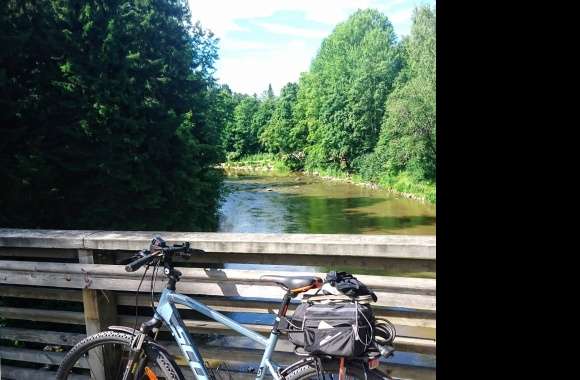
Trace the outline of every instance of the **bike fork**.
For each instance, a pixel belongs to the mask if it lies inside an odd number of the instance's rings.
[[[140,363],[136,369],[135,373],[139,373],[139,372],[146,361],[146,355],[139,362],[139,358],[143,351],[142,349],[143,345],[146,335],[144,333],[140,333],[134,337],[131,346],[131,351],[128,362],[125,369],[122,379],[125,380],[130,380],[131,378],[129,377],[133,369],[135,363]]]

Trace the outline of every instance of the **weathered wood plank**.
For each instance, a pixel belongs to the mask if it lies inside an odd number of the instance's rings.
[[[0,283],[30,285],[111,290],[137,290],[142,272],[126,273],[121,265],[78,264],[64,263],[43,263],[12,261],[0,261]],[[236,296],[262,298],[281,299],[284,293],[280,287],[261,281],[260,277],[267,274],[280,275],[324,275],[311,273],[291,272],[259,272],[248,270],[224,270],[193,268],[179,268],[183,273],[182,280],[178,286],[181,292],[192,294],[200,294],[218,296]],[[436,307],[435,288],[435,279],[393,278],[378,276],[360,276],[358,278],[376,292],[378,299],[377,305],[435,311]],[[156,291],[162,291],[164,284],[164,278],[160,276],[156,284]],[[142,289],[148,289],[150,284],[148,279],[142,283]]]
[[[0,231],[0,247],[46,248],[77,249],[85,248],[83,239],[87,236],[98,231],[78,230],[55,230],[33,229],[16,229],[2,228]]]
[[[56,376],[56,371],[34,369],[3,365],[2,368],[2,378],[9,379],[43,380],[52,379]],[[76,374],[73,374],[68,377],[69,380],[89,380],[89,376],[85,376]]]
[[[75,248],[117,250],[139,250],[147,247],[154,236],[161,236],[170,243],[190,241],[194,247],[210,252],[288,254],[313,256],[314,255],[353,256],[400,258],[426,260],[435,260],[436,237],[431,236],[378,235],[318,234],[275,234],[205,233],[137,231],[103,231],[0,229],[0,247],[57,248]]]
[[[9,379],[44,380],[49,379],[54,377],[56,372],[54,371],[41,370],[3,365],[2,369],[4,376]],[[394,371],[392,374],[394,380],[410,380],[414,379],[427,380],[435,380],[435,371],[430,369],[403,367],[395,367]],[[255,368],[253,372],[246,372],[226,371],[220,368],[220,378],[224,378],[232,380],[255,380]],[[188,367],[181,366],[184,377],[188,380],[196,380]],[[89,380],[88,376],[74,374],[68,377],[72,380]],[[242,368],[247,371],[248,366],[244,365]],[[266,376],[267,380],[272,376]]]
[[[86,337],[86,334],[81,334],[66,332],[42,330],[11,327],[0,327],[0,338],[2,339],[15,340],[27,342],[45,343],[50,345],[73,346]]]
[[[84,325],[85,321],[83,314],[84,313],[71,311],[53,310],[46,310],[23,308],[0,306],[0,317],[8,319],[26,320],[57,323],[70,324]]]
[[[233,334],[235,335],[239,334],[234,331],[215,321],[209,321],[188,319],[184,319],[184,322],[187,328],[192,332],[201,334],[210,332],[213,333],[229,335]],[[427,339],[436,339],[436,330],[432,328],[428,328],[417,326],[408,326],[400,325],[395,327],[397,328],[397,334],[399,337],[403,337]],[[257,324],[251,323],[241,323],[245,326],[255,331],[264,335],[268,335],[271,329],[270,325]],[[135,316],[125,315],[120,315],[118,320],[122,325],[134,326]],[[138,323],[146,321],[149,317],[140,317],[138,319]]]
[[[0,316],[9,319],[31,320],[45,322],[67,323],[80,325],[84,325],[84,318],[82,313],[78,312],[47,310],[42,310],[22,308],[0,307]],[[410,351],[428,353],[433,353],[435,349],[435,329],[423,328],[415,326],[396,326],[398,331],[398,336],[395,342],[395,349],[402,351]],[[199,334],[214,333],[226,335],[239,335],[239,334],[215,321],[205,321],[186,319],[183,321],[190,332]],[[272,326],[256,324],[242,324],[245,326],[263,335],[268,335]],[[122,325],[133,326],[135,321],[135,315],[118,315],[118,323]],[[151,317],[138,316],[138,324],[150,318]],[[282,341],[287,339],[286,336],[282,336]],[[162,330],[167,331],[165,325]],[[0,328],[1,333],[4,328]]]
[[[1,270],[42,272],[51,273],[65,273],[76,274],[80,273],[97,276],[116,278],[136,278],[140,280],[143,273],[143,268],[136,272],[126,273],[123,265],[111,265],[79,263],[57,263],[1,260],[0,265]],[[182,282],[187,280],[216,281],[225,281],[254,284],[269,284],[259,279],[264,275],[299,276],[317,276],[324,277],[325,273],[302,272],[294,271],[265,271],[230,269],[187,268],[181,267],[178,269],[183,273]],[[370,288],[401,292],[401,293],[435,295],[436,289],[436,280],[430,279],[361,275],[355,275]]]
[[[224,359],[224,346],[203,344],[199,348],[204,359],[231,362],[235,362],[252,363],[260,360],[263,353],[263,349],[258,349],[233,346],[227,346],[227,359]],[[381,362],[388,365],[407,366],[414,365],[418,367],[435,369],[435,356],[415,353],[401,353],[388,359],[381,358]],[[280,350],[277,345],[277,349],[274,353],[274,360],[280,364],[288,365],[300,359],[291,350],[285,349]],[[176,359],[178,364],[185,364],[185,359],[182,355],[178,347],[172,342],[161,342]]]
[[[90,288],[91,278],[85,278],[85,286],[82,290],[82,296],[86,330],[88,335],[95,334],[103,330],[107,327],[116,323],[117,306],[115,293],[107,290],[97,290]],[[78,249],[79,264],[95,264],[95,260],[92,250]]]
[[[198,300],[219,311],[234,312],[262,313],[277,314],[280,300],[259,299],[212,296],[197,296]],[[0,285],[0,296],[49,300],[58,300],[78,302],[82,302],[82,291],[75,289]],[[388,317],[393,321],[398,321],[402,324],[435,328],[435,313],[418,312],[411,310],[401,310],[373,305],[374,315]],[[135,293],[127,292],[116,292],[118,305],[135,306]],[[138,299],[138,306],[150,306],[150,294],[139,294]],[[299,302],[294,300],[289,306],[289,312],[295,310]],[[185,306],[177,305],[178,309],[185,309]]]
[[[0,358],[10,360],[21,361],[54,365],[59,366],[67,352],[51,352],[31,349],[0,346]],[[74,367],[83,368],[89,368],[87,360],[85,358],[81,357]]]
[[[8,257],[31,258],[44,258],[69,259],[77,259],[77,251],[74,249],[56,249],[34,248],[0,248],[0,257]]]
[[[73,346],[87,335],[83,334],[22,328],[4,327],[0,327],[0,339],[18,340],[18,341],[42,343],[53,345],[66,346]],[[436,345],[435,340],[414,338],[398,337],[396,341],[397,350],[404,351],[428,354],[435,354]],[[284,337],[279,342],[277,349],[283,351],[292,352],[293,347],[290,342]]]
[[[240,362],[251,363],[259,361],[264,351],[260,349],[251,349],[235,347],[228,347],[227,352],[228,352],[227,359],[224,360],[224,348],[219,346],[212,346],[204,344],[198,347],[204,359],[209,361],[234,362]],[[65,352],[47,352],[39,350],[16,348],[0,346],[0,358],[11,360],[55,365],[59,365],[64,357]],[[429,368],[435,368],[435,363],[432,356],[419,354],[394,356],[386,360],[382,359],[381,361],[388,366],[390,365],[407,366],[412,362],[419,363],[418,367]],[[291,352],[280,351],[273,352],[273,360],[282,365],[288,365],[300,359]],[[178,347],[174,343],[166,342],[161,342],[175,358],[178,364],[185,365],[186,361]],[[81,368],[88,368],[89,362],[85,359],[81,357],[75,366]]]
[[[71,274],[47,273],[18,271],[8,271],[0,270],[0,283],[45,286],[49,285],[70,288],[84,288],[122,291],[127,290],[136,291],[140,281],[135,277],[126,278],[102,277],[95,277],[88,273],[83,274],[77,273]],[[282,298],[284,293],[279,287],[217,281],[212,283],[192,280],[182,282],[177,286],[181,292],[189,294],[197,294],[217,296],[227,296],[259,298],[264,297],[268,299]],[[428,296],[412,294],[404,294],[389,292],[375,291],[378,298],[377,305],[384,306],[407,308],[418,310],[436,311],[436,301],[434,296]],[[163,281],[157,281],[155,288],[155,292],[161,292],[164,286]],[[150,285],[149,280],[144,280],[140,290],[148,290]]]
[[[82,291],[77,289],[55,288],[24,286],[15,286],[0,284],[0,297],[5,297],[26,298],[46,300],[82,302]]]
[[[325,255],[330,253],[334,255],[357,256],[362,255],[371,256],[401,258],[434,259],[436,238],[432,236],[376,235],[324,234],[274,234],[254,233],[250,234],[238,233],[187,233],[165,232],[114,232],[109,231],[92,234],[85,239],[86,248],[101,249],[119,249],[136,250],[147,247],[152,237],[161,236],[170,243],[179,243],[185,241],[190,241],[192,246],[209,252],[294,254],[301,255]]]
[[[434,316],[427,318],[411,313],[395,313],[391,311],[379,308],[375,308],[375,315],[386,317],[395,325],[400,336],[418,337],[429,339],[434,339],[435,335],[436,323]],[[255,313],[260,315],[265,313],[275,315],[278,311],[278,303],[273,303],[256,301],[236,300],[229,300],[224,297],[202,297],[201,301],[219,311],[226,312],[234,312]],[[0,294],[9,296],[13,296],[42,299],[50,299],[53,297],[59,296],[58,291],[68,290],[58,299],[82,301],[81,292],[77,290],[24,287],[5,287],[0,287]],[[116,294],[118,304],[131,307],[135,306],[135,295],[126,292]],[[147,294],[141,294],[138,298],[138,306],[150,307],[150,296]],[[290,316],[297,304],[292,304],[289,310]],[[181,305],[176,305],[180,309],[186,309],[186,307]],[[23,292],[20,289],[28,290]],[[110,322],[107,326],[114,323]]]
[[[176,263],[182,263],[205,265],[230,263],[272,265],[286,265],[331,268],[371,268],[375,271],[383,271],[385,275],[404,273],[421,273],[428,272],[434,274],[436,270],[436,260],[421,260],[377,257],[357,256],[334,256],[330,253],[326,255],[311,255],[251,253],[208,252],[203,255],[195,255],[186,259],[182,258],[175,258]],[[110,255],[119,260],[132,256],[135,251],[99,251],[106,255]],[[352,272],[357,270],[348,269]]]
[[[232,300],[225,297],[203,297],[198,300],[218,311],[229,312],[265,313],[275,315],[278,313],[279,302],[272,303],[268,302],[237,300]],[[386,309],[375,307],[373,309],[375,316],[382,316],[386,317],[396,324],[402,325],[428,327],[434,329],[436,325],[434,314],[426,318],[423,314],[403,313],[395,313]],[[118,305],[135,306],[135,294],[123,292],[117,294]],[[147,307],[151,305],[150,295],[140,294],[137,300],[137,305]],[[297,306],[294,302],[288,309],[290,316]],[[187,307],[180,305],[176,305],[178,309],[187,309]]]
[[[112,325],[116,324],[117,312],[116,296],[114,292],[107,290],[97,290],[86,288],[82,289],[83,301],[83,312],[85,320],[85,326],[87,335],[94,335]],[[108,347],[97,347],[93,350],[89,351],[88,361],[91,369],[91,378],[98,379],[107,379],[107,368],[105,367],[106,359],[113,354]],[[92,250],[78,249],[78,255],[79,263],[84,264],[95,264],[95,258]]]

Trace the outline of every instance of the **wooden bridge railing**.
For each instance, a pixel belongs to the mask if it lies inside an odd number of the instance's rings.
[[[295,270],[295,266],[322,266],[321,272],[336,269],[347,269],[376,292],[379,301],[374,305],[375,313],[387,317],[396,325],[398,336],[395,342],[396,355],[384,362],[395,377],[423,380],[435,378],[436,318],[435,279],[408,277],[423,272],[436,272],[435,236],[419,236],[199,233],[0,229],[0,362],[3,376],[44,379],[51,376],[69,348],[85,336],[99,331],[112,324],[134,325],[135,321],[135,301],[139,307],[138,322],[151,316],[149,278],[143,281],[140,297],[134,296],[144,270],[128,274],[118,262],[137,251],[147,247],[153,236],[161,236],[170,243],[190,241],[192,246],[209,252],[178,263],[183,274],[177,290],[202,299],[205,303],[263,334],[267,334],[283,293],[280,288],[261,282],[259,278],[266,274],[300,275],[309,268]],[[195,313],[183,310],[183,318],[191,332],[197,334],[200,350],[211,368],[225,363],[235,378],[254,378],[256,364],[261,356],[261,350],[216,322],[206,320]],[[274,357],[279,363],[288,364],[298,359],[292,352],[293,346],[286,340],[280,340]],[[155,288],[159,292],[165,284],[160,275]],[[178,349],[169,343],[169,349],[179,357]],[[161,340],[170,340],[169,333],[161,333]],[[189,378],[191,373],[185,368],[184,373]]]

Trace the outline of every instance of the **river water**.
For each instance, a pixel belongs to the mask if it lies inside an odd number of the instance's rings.
[[[319,233],[376,234],[434,235],[436,224],[435,205],[404,198],[384,190],[373,189],[350,183],[323,179],[318,177],[296,174],[284,176],[259,175],[241,172],[228,172],[225,182],[225,196],[221,204],[219,227],[219,232],[268,233]]]

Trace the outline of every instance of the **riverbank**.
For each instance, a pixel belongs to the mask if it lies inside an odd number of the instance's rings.
[[[255,154],[257,155],[246,156],[234,161],[227,161],[219,165],[221,168],[227,170],[229,169],[233,170],[237,170],[261,172],[267,172],[272,175],[286,175],[292,172],[290,168],[282,161],[278,159],[272,154]]]
[[[359,174],[351,174],[336,170],[320,168],[305,170],[302,172],[309,175],[317,176],[330,181],[341,181],[371,188],[378,189],[383,189],[394,193],[400,196],[420,201],[432,203],[436,203],[436,184],[416,181],[404,172],[396,176],[380,175],[378,182],[373,182],[365,181]],[[290,174],[292,171],[284,162],[272,154],[257,154],[255,155],[247,156],[235,161],[227,161],[219,166],[225,170],[242,170],[250,172],[267,172],[271,175],[277,176]]]

